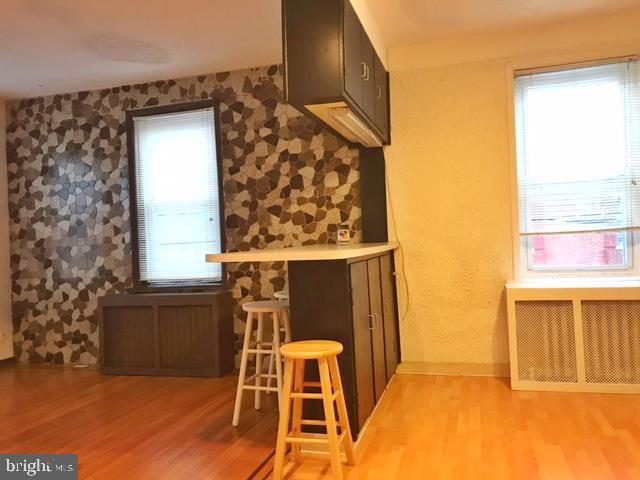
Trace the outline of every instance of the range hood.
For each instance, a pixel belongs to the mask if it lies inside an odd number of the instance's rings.
[[[308,110],[351,142],[361,144],[366,147],[381,147],[383,143],[379,136],[374,133],[359,117],[356,113],[349,108],[345,102],[336,102],[332,103],[327,103],[311,105],[304,105]]]

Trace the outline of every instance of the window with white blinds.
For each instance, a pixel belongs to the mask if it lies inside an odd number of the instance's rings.
[[[561,269],[582,268],[629,268],[632,263],[631,234],[626,232],[640,228],[640,62],[628,59],[613,63],[518,75],[515,80],[517,157],[518,165],[520,232],[526,245],[529,269],[535,269],[537,256],[538,267],[555,266]],[[617,260],[603,260],[606,253]]]
[[[220,193],[219,188],[215,113],[212,107],[192,110],[148,115],[133,116],[133,131],[135,150],[135,174],[138,251],[138,277],[139,283],[160,286],[165,284],[204,283],[222,282],[222,265],[204,262],[206,253],[221,253]]]

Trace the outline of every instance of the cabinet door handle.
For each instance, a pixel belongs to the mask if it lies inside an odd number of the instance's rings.
[[[366,81],[368,81],[370,78],[370,71],[368,66],[365,62],[366,75],[364,79]]]
[[[375,314],[370,314],[368,315],[369,321],[369,330],[373,330],[375,327],[374,323],[375,321]]]
[[[384,307],[384,311],[387,318],[389,318],[391,310],[390,311],[390,306],[389,302],[385,301],[383,303]]]
[[[376,86],[377,90],[377,94],[376,99],[381,99],[382,97],[382,90],[381,86],[378,85]]]
[[[362,69],[361,78],[367,80],[368,73],[368,69],[366,64],[365,62],[361,62]]]

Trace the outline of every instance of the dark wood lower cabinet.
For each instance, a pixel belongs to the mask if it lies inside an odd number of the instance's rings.
[[[344,352],[338,357],[352,433],[355,438],[369,417],[383,393],[399,361],[399,346],[392,253],[386,253],[378,256],[328,261],[289,261],[289,283],[292,326],[293,340],[328,339],[339,341],[344,345]],[[305,402],[305,418],[322,418],[322,405],[317,402]],[[388,302],[393,308],[386,307]],[[312,368],[311,375],[315,374]]]
[[[386,388],[387,383],[384,328],[384,320],[382,310],[382,296],[380,270],[380,256],[367,261],[369,302],[369,310],[368,317],[371,323],[370,330],[370,337],[373,361],[374,383],[374,392],[377,404]]]
[[[354,342],[355,366],[357,393],[358,420],[359,426],[362,426],[374,408],[376,403],[373,359],[371,343],[371,319],[369,315],[369,297],[367,261],[354,263],[349,266],[352,306],[352,315]]]
[[[393,259],[391,255],[385,255],[380,257],[380,270],[384,327],[387,382],[395,372],[400,360],[400,347],[398,329],[397,296],[395,279],[395,275]]]
[[[124,294],[104,296],[99,300],[100,356],[100,368],[102,373],[111,374],[193,376],[205,376],[218,377],[233,371],[234,342],[231,293],[226,291],[212,293]]]

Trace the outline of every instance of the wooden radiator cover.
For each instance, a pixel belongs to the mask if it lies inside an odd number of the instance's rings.
[[[106,374],[187,376],[218,377],[233,371],[234,343],[231,291],[220,291],[207,293],[143,293],[110,295],[100,298],[98,306],[100,345],[100,371]]]

